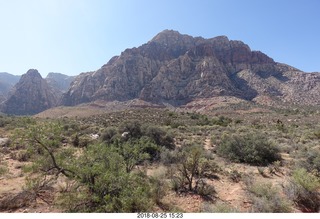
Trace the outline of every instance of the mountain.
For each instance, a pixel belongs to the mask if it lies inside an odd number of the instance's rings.
[[[223,96],[237,97],[244,100],[255,101],[265,104],[265,101],[298,104],[308,104],[313,105],[320,104],[320,73],[305,73],[291,66],[276,62],[265,54],[259,51],[251,51],[248,45],[240,41],[230,40],[224,35],[209,39],[205,39],[201,37],[193,37],[181,34],[177,31],[165,30],[157,35],[150,41],[137,48],[127,49],[118,56],[111,58],[109,62],[96,71],[79,74],[72,83],[69,90],[62,97],[60,104],[70,106],[98,100],[111,101],[125,101],[135,99],[161,104],[170,104],[176,106],[181,106],[195,100]]]
[[[0,103],[6,99],[9,92],[12,87],[19,81],[20,77],[20,76],[13,75],[5,72],[0,72]]]
[[[75,76],[70,76],[59,73],[56,73],[50,72],[45,79],[47,83],[55,92],[59,97],[63,95],[62,94],[68,90],[72,81],[74,80]]]
[[[13,88],[10,93],[8,98],[2,105],[2,112],[7,114],[22,115],[26,115],[35,114],[52,107],[56,105],[57,99],[53,90],[49,86],[46,81],[41,76],[38,71],[34,69],[29,69],[26,74],[22,75],[19,81]]]

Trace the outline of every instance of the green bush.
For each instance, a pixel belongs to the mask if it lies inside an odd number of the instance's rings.
[[[229,125],[231,122],[232,124],[232,119],[224,116],[219,116],[218,118],[213,120],[212,123],[212,124],[217,125],[223,126],[225,127]]]
[[[288,200],[287,200],[280,196],[280,191],[274,187],[273,187],[271,183],[261,184],[256,184],[258,183],[254,184],[253,184],[248,188],[252,195],[252,199],[253,203],[252,208],[253,212],[262,213],[285,213],[290,212],[292,211],[291,206],[291,205]]]
[[[208,184],[202,179],[198,181],[197,180],[197,184],[195,188],[196,193],[202,197],[206,199],[211,200],[215,197],[216,193],[214,186]]]
[[[78,134],[77,134],[73,137],[72,142],[73,146],[75,147],[79,147],[80,143],[80,140]]]
[[[4,165],[0,165],[0,176],[4,175],[5,174],[9,171],[8,167]]]
[[[178,162],[178,150],[170,150],[166,148],[163,148],[160,155],[160,159],[161,161],[164,165],[168,165],[173,164]]]
[[[174,149],[175,145],[174,144],[174,140],[173,136],[168,133],[159,127],[155,126],[148,126],[144,128],[143,134],[151,138],[157,145],[166,147],[166,148],[170,149]]]
[[[92,143],[92,139],[88,136],[80,136],[79,139],[78,147],[82,147],[80,148],[86,147],[90,144]]]
[[[213,160],[208,157],[205,151],[201,145],[191,144],[192,145],[183,146],[181,150],[177,154],[177,162],[175,166],[175,170],[171,171],[172,176],[171,177],[174,188],[174,190],[179,192],[192,191],[209,199],[213,199],[215,192],[214,187],[210,186],[205,182],[205,178],[212,177],[216,173],[218,168],[216,164]]]
[[[126,154],[122,155],[116,151],[115,151],[113,147],[107,147],[104,145],[89,145],[77,159],[74,163],[72,171],[76,173],[76,182],[77,190],[65,194],[61,198],[60,204],[66,207],[68,211],[73,212],[135,212],[150,211],[152,206],[154,205],[154,185],[150,179],[144,174],[140,172],[127,172]]]
[[[232,181],[237,183],[240,182],[241,178],[242,178],[242,174],[236,170],[232,170],[229,174],[229,177]]]
[[[307,169],[309,172],[313,172],[317,175],[320,176],[320,152],[315,150],[310,150],[303,154],[303,157],[306,157],[306,159],[302,159],[299,163],[299,167]]]
[[[154,144],[151,142],[145,139],[138,139],[140,140],[135,140],[123,141],[125,142],[118,141],[111,145],[108,146],[117,153],[123,158],[123,162],[125,166],[126,171],[129,173],[137,164],[141,164],[144,160],[150,159],[150,155],[144,150],[152,150],[149,148],[153,148]]]
[[[30,159],[32,155],[30,151],[26,150],[21,151],[17,152],[16,157],[17,160],[21,162],[25,162],[30,160],[28,159]]]
[[[206,213],[238,213],[239,211],[239,210],[233,207],[226,203],[220,201],[214,204],[214,205],[210,202],[205,202],[201,207],[201,212]]]
[[[113,142],[114,136],[116,136],[117,132],[118,131],[114,128],[112,127],[110,127],[105,130],[104,131],[101,136],[101,140],[107,143],[109,143]]]
[[[302,211],[309,212],[318,212],[320,209],[320,195],[318,191],[319,191],[320,187],[320,182],[319,178],[315,176],[310,173],[308,173],[306,169],[301,168],[299,169],[294,170],[291,180],[290,184],[286,188],[286,193],[289,198],[293,200],[296,204],[296,205],[300,207]]]
[[[125,132],[128,132],[129,137],[134,138],[138,138],[142,137],[141,124],[137,121],[129,121],[122,123],[119,128],[120,135],[121,134]]]
[[[221,142],[217,147],[217,152],[218,154],[231,160],[231,161],[238,162],[248,163],[248,164],[265,166],[276,161],[281,159],[279,153],[279,149],[272,144],[266,137],[260,134],[256,133],[247,133],[249,134],[241,135],[234,134],[232,135],[223,135]]]

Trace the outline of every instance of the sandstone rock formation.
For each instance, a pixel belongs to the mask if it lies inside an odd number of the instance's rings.
[[[68,92],[64,94],[60,104],[65,105],[75,105],[96,100],[113,101],[124,101],[134,99],[139,99],[160,104],[168,103],[175,106],[180,106],[196,99],[220,96],[232,96],[246,100],[258,100],[260,96],[267,96],[274,100],[299,104],[320,104],[320,73],[307,74],[290,66],[278,63],[271,58],[259,51],[251,51],[249,46],[240,41],[233,41],[224,36],[207,39],[183,35],[175,31],[165,30],[157,35],[149,42],[137,48],[127,49],[118,56],[113,57],[110,61],[95,72],[82,73],[73,81]]]
[[[110,61],[95,72],[83,73],[76,78],[68,91],[63,97],[61,103],[63,105],[73,105],[98,100],[112,101],[116,100],[121,101],[131,100],[136,98],[147,101],[160,104],[168,103],[175,106],[183,105],[195,99],[219,96],[233,96],[247,100],[258,100],[258,96],[268,96],[273,100],[298,104],[320,104],[320,74],[307,74],[290,66],[278,63],[260,51],[253,51],[243,42],[230,40],[224,36],[216,37],[211,39],[195,38],[187,35],[183,35],[175,31],[166,30],[160,33],[147,43],[137,48],[127,49],[118,56],[113,57]]]
[[[47,83],[54,91],[57,97],[60,98],[64,92],[67,92],[69,88],[71,83],[75,78],[75,76],[69,76],[64,74],[58,73],[51,73],[53,72],[49,73],[45,79]]]
[[[38,113],[51,107],[55,106],[57,102],[57,98],[54,93],[52,89],[48,86],[47,82],[42,78],[38,71],[34,69],[30,69],[26,74],[22,75],[19,81],[13,88],[9,95],[8,99],[4,102],[2,108],[2,112],[7,114],[22,115],[29,115]]]

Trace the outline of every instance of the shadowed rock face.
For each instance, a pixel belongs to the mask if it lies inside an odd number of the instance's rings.
[[[242,99],[251,100],[260,96],[267,96],[282,101],[288,101],[298,104],[320,104],[320,87],[318,74],[310,74],[307,78],[304,73],[290,66],[278,63],[260,51],[251,51],[247,45],[240,41],[233,41],[224,36],[207,39],[183,35],[175,31],[165,30],[154,37],[151,41],[137,48],[127,49],[118,56],[113,57],[110,61],[95,72],[82,73],[72,82],[69,91],[62,96],[60,104],[65,105],[73,105],[98,100],[112,101],[116,100],[121,101],[130,100],[136,98],[156,103],[168,103],[178,106],[185,104],[195,99],[219,96],[234,96]],[[305,100],[305,96],[309,96],[313,99]],[[305,88],[302,93],[301,87]]]
[[[42,78],[38,71],[34,69],[30,69],[26,74],[22,75],[19,81],[13,88],[9,95],[8,99],[4,103],[2,109],[3,113],[18,115],[30,115],[35,114],[52,107],[56,105],[57,99],[54,93],[48,85],[46,81]]]
[[[13,75],[5,72],[0,72],[0,103],[4,101],[7,97],[9,92],[15,84],[19,81],[20,77],[20,76]]]
[[[70,76],[59,73],[49,73],[45,79],[50,88],[53,90],[57,99],[60,99],[63,93],[68,91],[69,88],[72,81],[74,80],[75,76]]]

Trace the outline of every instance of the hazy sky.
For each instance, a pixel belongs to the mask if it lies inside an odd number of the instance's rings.
[[[165,29],[173,29],[185,34],[209,38],[224,34],[233,40],[240,40],[249,45],[252,50],[259,50],[267,54],[276,61],[288,64],[308,72],[320,71],[320,0],[314,0],[0,0],[0,72],[7,72],[21,75],[31,68],[36,68],[44,77],[49,72],[58,72],[70,75],[74,75],[88,71],[97,70],[113,56],[118,55],[127,48],[137,47],[147,42],[159,32]]]

